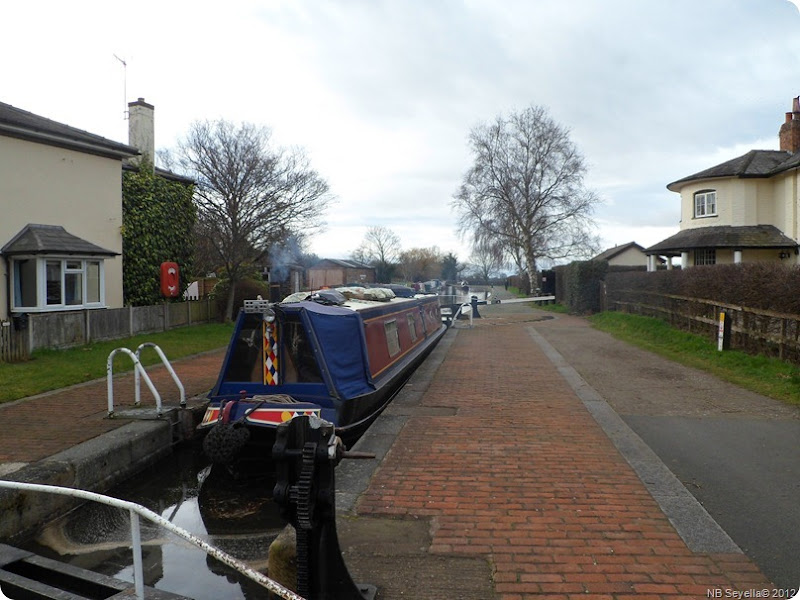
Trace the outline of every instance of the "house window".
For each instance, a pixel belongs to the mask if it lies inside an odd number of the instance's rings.
[[[695,250],[694,259],[694,263],[696,266],[703,265],[711,265],[716,264],[716,254],[715,249],[703,249]]]
[[[60,310],[78,308],[98,308],[104,306],[104,269],[102,260],[73,258],[65,259],[53,257],[43,258],[13,258],[11,271],[13,295],[12,302],[12,311],[35,311]]]
[[[717,215],[716,198],[716,190],[705,190],[707,191],[697,192],[694,196],[694,214],[695,218],[708,217]]]

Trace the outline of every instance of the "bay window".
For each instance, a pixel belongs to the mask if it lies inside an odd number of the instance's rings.
[[[16,257],[11,259],[12,299],[12,311],[23,311],[28,312],[90,308],[100,308],[105,306],[103,259],[94,258],[79,258],[35,257]]]

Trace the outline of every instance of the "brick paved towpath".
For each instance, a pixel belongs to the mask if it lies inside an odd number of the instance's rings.
[[[0,473],[7,472],[50,456],[120,427],[131,420],[123,418],[107,419],[107,379],[98,380],[42,394],[19,401],[0,404],[0,421],[3,425],[0,434]],[[172,366],[184,386],[186,395],[192,405],[204,400],[193,396],[206,394],[215,383],[225,350],[217,350],[174,362]],[[179,391],[166,369],[160,365],[146,368],[165,405],[177,405],[180,398]],[[116,411],[133,406],[135,394],[133,372],[115,375],[113,391]],[[155,407],[155,402],[147,386],[141,382],[141,407]]]
[[[431,520],[433,533],[429,554],[438,557],[484,557],[492,567],[495,593],[504,600],[535,598],[643,599],[729,597],[730,592],[758,592],[771,586],[756,566],[742,553],[703,554],[691,551],[630,466],[534,340],[529,329],[535,325],[530,312],[497,314],[487,306],[473,328],[461,329],[421,401],[419,416],[411,415],[356,506],[360,516]]]
[[[755,565],[735,548],[723,553],[698,552],[689,548],[638,476],[536,340],[535,327],[558,328],[558,318],[541,322],[542,314],[523,305],[482,306],[482,320],[448,333],[450,345],[424,393],[420,392],[411,407],[393,406],[386,412],[407,411],[407,420],[356,502],[354,523],[369,521],[382,525],[384,534],[365,544],[358,564],[348,563],[360,579],[378,585],[378,600],[413,597],[421,600],[494,599],[647,599],[753,597],[772,586]],[[0,468],[31,463],[121,426],[127,419],[106,420],[106,384],[103,380],[0,406]],[[189,397],[206,392],[214,383],[223,354],[219,351],[173,363]],[[171,380],[161,367],[147,368],[166,402],[176,403],[177,393]],[[115,379],[115,397],[120,405],[132,403],[131,376]],[[356,557],[345,532],[345,552]],[[153,403],[148,390],[142,390],[144,404]],[[416,538],[403,537],[414,523]]]

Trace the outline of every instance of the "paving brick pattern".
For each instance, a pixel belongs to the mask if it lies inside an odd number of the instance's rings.
[[[0,404],[0,463],[30,463],[50,456],[131,422],[123,418],[107,419],[107,380],[103,379],[10,403]],[[224,354],[223,349],[172,363],[173,368],[184,386],[187,398],[206,393],[215,383]],[[180,398],[178,388],[165,368],[160,366],[147,367],[147,372],[165,404],[177,405]],[[135,400],[133,372],[114,376],[114,390],[115,410],[132,407]],[[155,407],[155,402],[143,380],[141,386],[141,406]],[[193,398],[192,403],[201,401]]]
[[[411,417],[357,505],[359,514],[433,518],[435,529],[430,552],[438,555],[487,556],[494,568],[495,591],[502,600],[519,600],[529,598],[638,599],[730,597],[731,591],[753,593],[771,587],[756,566],[743,554],[699,555],[690,551],[630,467],[526,331],[533,324],[511,318],[503,321],[481,320],[473,329],[462,329],[422,401],[423,406],[456,408],[455,416]]]

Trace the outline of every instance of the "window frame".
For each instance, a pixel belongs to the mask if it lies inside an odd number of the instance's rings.
[[[701,248],[694,250],[694,265],[697,266],[712,265],[716,264],[716,248]]]
[[[693,194],[693,218],[703,218],[716,217],[718,216],[717,205],[717,191],[714,189],[708,189],[704,190],[699,190]],[[708,208],[710,204],[713,208],[710,212]],[[702,206],[702,212],[698,209]],[[702,205],[698,204],[701,200]],[[712,198],[712,202],[708,201]]]
[[[418,337],[417,328],[416,326],[417,324],[415,316],[412,312],[407,315],[407,320],[409,328],[410,338],[412,343],[417,341]]]
[[[16,255],[9,257],[9,271],[10,313],[50,312],[102,308],[106,308],[105,291],[105,258],[94,256],[68,256],[56,254],[44,254],[42,255]],[[35,305],[24,305],[20,302],[23,298],[35,299]],[[21,267],[26,261],[35,261],[33,266]],[[21,279],[21,272],[28,278],[32,278],[33,282]],[[31,285],[36,286],[31,295]],[[89,302],[89,298],[98,298]]]
[[[387,346],[387,350],[390,358],[393,358],[399,354],[401,350],[397,320],[396,319],[384,321],[384,330]]]

